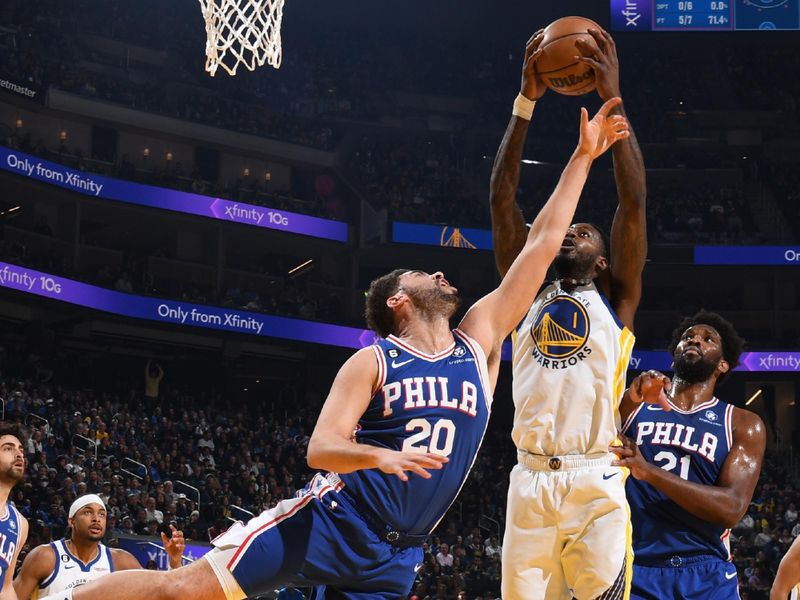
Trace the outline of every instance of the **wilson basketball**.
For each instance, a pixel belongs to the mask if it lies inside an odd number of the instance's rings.
[[[588,32],[588,28],[602,29],[598,24],[587,18],[576,16],[559,18],[546,27],[540,47],[543,53],[536,63],[537,72],[547,87],[558,93],[566,95],[583,95],[595,89],[595,73],[591,67],[574,59],[580,52],[574,43],[580,38],[585,39],[595,52],[597,48],[595,40]]]

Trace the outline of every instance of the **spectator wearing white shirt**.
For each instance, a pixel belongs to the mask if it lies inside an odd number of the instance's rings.
[[[502,548],[498,540],[498,536],[494,535],[487,539],[484,545],[485,547],[485,556],[488,558],[501,555]]]
[[[798,513],[796,507],[794,503],[790,503],[784,515],[784,519],[787,524],[792,524],[796,522],[798,518]]]
[[[453,555],[449,551],[448,545],[444,543],[440,545],[440,550],[437,554],[435,558],[439,565],[443,568],[447,567],[449,568],[453,566],[454,559]]]
[[[145,519],[148,523],[153,520],[157,521],[159,524],[163,523],[163,513],[156,508],[156,500],[152,496],[147,498],[146,503],[146,514]]]

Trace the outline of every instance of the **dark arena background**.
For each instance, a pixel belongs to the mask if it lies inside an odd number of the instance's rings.
[[[647,171],[648,258],[628,380],[644,369],[671,370],[667,344],[681,317],[706,307],[730,319],[747,342],[741,367],[718,389],[719,398],[760,414],[769,432],[766,459],[747,515],[731,534],[742,599],[766,599],[780,559],[798,533],[800,422],[800,76],[799,0],[700,2],[706,12],[667,11],[639,1],[480,2],[476,0],[319,2],[287,0],[283,15],[283,65],[210,77],[204,70],[205,28],[197,1],[4,0],[0,5],[0,405],[2,418],[28,427],[27,475],[9,497],[31,526],[19,563],[33,547],[65,535],[68,505],[85,492],[101,494],[109,507],[105,543],[130,550],[147,568],[166,569],[159,531],[173,523],[185,533],[187,563],[203,555],[215,535],[295,494],[312,476],[305,449],[333,377],[350,354],[373,341],[363,317],[365,291],[372,279],[397,267],[443,272],[460,290],[466,307],[497,285],[489,218],[489,175],[519,87],[524,45],[533,32],[558,17],[583,14],[610,31],[617,42],[624,106],[640,142]],[[500,598],[500,554],[509,471],[517,460],[510,435],[513,412],[510,364],[503,362],[487,436],[470,477],[452,508],[431,536],[411,597],[443,600]],[[598,94],[570,97],[548,92],[538,103],[524,152],[518,199],[529,222],[548,197],[577,139],[579,107],[599,108]],[[617,202],[610,153],[595,164],[576,217],[609,228]],[[307,589],[277,591],[264,597],[306,598]]]

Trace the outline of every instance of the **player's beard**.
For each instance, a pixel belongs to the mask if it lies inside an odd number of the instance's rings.
[[[559,251],[552,264],[556,275],[559,279],[566,278],[582,279],[592,277],[594,267],[598,257],[595,255],[589,255],[578,252],[573,252],[566,254]]]
[[[673,358],[674,372],[677,377],[689,383],[698,383],[706,381],[710,378],[714,371],[717,367],[717,363],[709,360],[702,356],[692,360],[688,358],[683,354],[676,353]]]
[[[430,289],[414,289],[406,290],[406,294],[410,297],[414,305],[422,316],[427,319],[443,316],[448,319],[457,311],[460,304],[460,298],[457,292],[451,293],[446,292],[440,286]]]
[[[25,472],[23,465],[23,469],[19,469],[15,468],[13,463],[1,469],[0,470],[0,481],[12,482],[15,484],[21,481],[24,477]]]

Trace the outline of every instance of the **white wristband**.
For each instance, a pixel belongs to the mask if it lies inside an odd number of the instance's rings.
[[[536,101],[528,99],[520,93],[516,98],[513,105],[512,114],[523,119],[530,121],[535,107]]]

